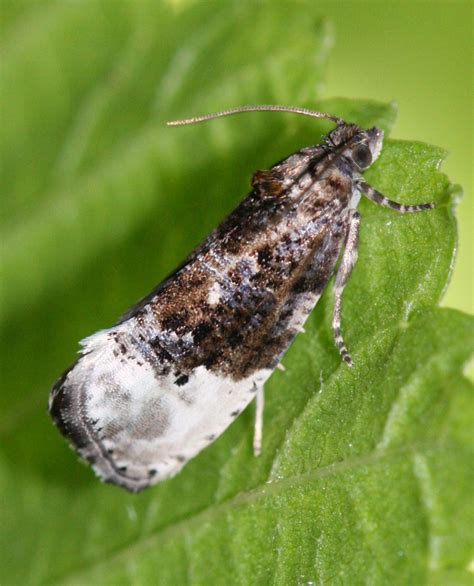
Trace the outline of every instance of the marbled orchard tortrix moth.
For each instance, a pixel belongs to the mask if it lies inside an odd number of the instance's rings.
[[[254,448],[257,455],[261,450],[264,395],[263,387],[316,305],[340,259],[334,286],[335,304],[333,323],[335,343],[348,366],[354,365],[341,335],[341,296],[356,261],[360,218],[357,210],[362,194],[375,203],[403,213],[432,209],[433,203],[405,206],[389,200],[367,184],[361,175],[380,155],[384,133],[377,128],[366,130],[328,114],[280,106],[248,106],[170,124],[188,124],[248,111],[283,111],[327,119],[338,124],[319,145],[300,149],[266,171],[257,171],[252,178],[252,191],[221,225],[192,253],[183,265],[111,328],[96,333],[82,341],[82,351],[76,363],[66,371],[53,388],[50,399],[50,413],[62,433],[103,480],[137,492],[177,474],[187,462],[217,438],[254,398],[257,404]]]

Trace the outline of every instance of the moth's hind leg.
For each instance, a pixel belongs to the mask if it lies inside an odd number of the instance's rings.
[[[338,270],[334,287],[335,302],[332,325],[335,339],[335,343],[344,361],[351,367],[353,366],[353,361],[346,347],[341,331],[342,296],[344,288],[350,277],[356,262],[358,254],[360,216],[357,211],[352,211],[349,222],[349,227],[342,259]]]
[[[257,388],[256,393],[256,410],[255,423],[253,445],[254,455],[258,457],[261,453],[262,448],[263,426],[264,400],[264,389],[263,385]]]
[[[360,181],[359,187],[363,195],[378,205],[392,209],[400,213],[410,213],[429,210],[435,207],[435,203],[429,203],[414,205],[405,205],[392,201],[363,181]]]

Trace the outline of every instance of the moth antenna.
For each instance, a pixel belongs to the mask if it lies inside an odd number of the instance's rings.
[[[194,124],[236,114],[252,112],[259,112],[263,111],[292,113],[316,118],[329,120],[341,125],[345,124],[345,121],[338,117],[325,113],[311,110],[304,108],[287,106],[273,105],[249,105],[228,109],[220,112],[197,116],[186,119],[171,121],[166,122],[168,126],[181,126]]]

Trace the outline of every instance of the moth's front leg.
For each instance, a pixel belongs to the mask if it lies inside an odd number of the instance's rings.
[[[394,210],[400,213],[410,213],[429,210],[435,207],[435,203],[427,203],[415,205],[404,205],[386,198],[385,196],[377,191],[364,181],[360,181],[358,185],[362,194],[370,200],[377,204]]]

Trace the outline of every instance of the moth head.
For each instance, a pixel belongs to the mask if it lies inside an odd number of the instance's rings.
[[[351,158],[359,170],[363,171],[372,165],[379,156],[382,148],[384,135],[383,131],[375,127],[366,131],[362,131],[358,136],[351,149]]]

